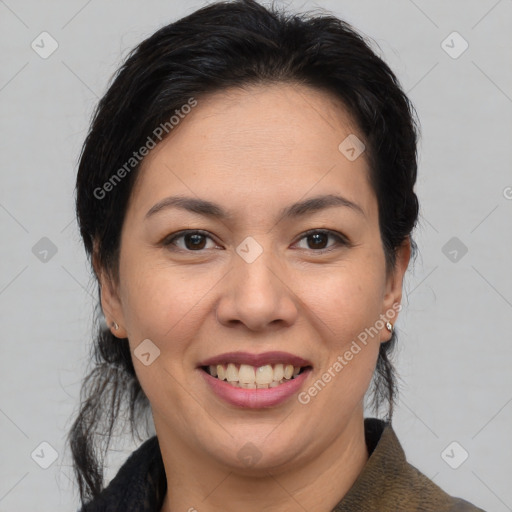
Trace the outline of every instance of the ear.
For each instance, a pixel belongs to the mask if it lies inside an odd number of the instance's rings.
[[[127,338],[127,333],[125,328],[125,324],[122,305],[118,291],[118,287],[110,273],[100,265],[98,254],[98,244],[95,240],[92,261],[93,267],[100,286],[101,305],[105,318],[106,322],[112,333],[115,337],[122,338]],[[116,323],[118,328],[113,327]]]
[[[386,279],[386,286],[381,317],[385,323],[387,321],[394,325],[398,316],[401,306],[403,283],[404,276],[409,264],[411,253],[411,240],[408,236],[401,245],[396,249],[396,259],[394,268],[390,271]],[[389,341],[392,334],[384,326],[381,342]]]

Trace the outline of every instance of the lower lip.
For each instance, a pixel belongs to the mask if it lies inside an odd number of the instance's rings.
[[[212,376],[202,369],[199,369],[205,380],[215,394],[222,399],[235,406],[239,407],[255,409],[275,406],[280,404],[299,391],[312,369],[308,368],[296,377],[276,387],[264,389],[250,389],[234,387],[226,381],[222,381]]]

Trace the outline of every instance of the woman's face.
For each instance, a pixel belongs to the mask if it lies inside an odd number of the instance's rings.
[[[363,399],[375,367],[380,343],[391,338],[382,320],[386,315],[394,324],[401,297],[402,279],[409,260],[409,244],[400,248],[394,273],[387,274],[379,228],[377,199],[371,187],[365,152],[354,159],[361,147],[355,146],[353,136],[364,139],[344,110],[329,94],[301,86],[273,85],[226,91],[198,100],[198,104],[143,162],[126,214],[121,239],[119,281],[112,286],[102,277],[102,303],[107,316],[121,326],[115,335],[128,338],[138,379],[150,402],[159,439],[181,447],[183,454],[241,471],[258,461],[258,468],[282,469],[315,458],[362,427]],[[213,377],[204,370],[212,363],[222,363],[232,384],[219,379],[223,371],[213,364]],[[288,365],[305,368],[294,380],[282,375]]]

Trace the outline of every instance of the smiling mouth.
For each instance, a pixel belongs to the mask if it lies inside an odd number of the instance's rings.
[[[249,389],[264,389],[273,388],[292,380],[305,371],[313,367],[307,366],[300,367],[285,363],[269,364],[258,367],[245,364],[228,363],[215,365],[201,366],[200,368],[214,378],[225,381],[235,387]]]

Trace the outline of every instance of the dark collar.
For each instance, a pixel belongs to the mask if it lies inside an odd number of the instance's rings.
[[[366,443],[370,457],[363,470],[347,494],[331,512],[393,512],[405,510],[409,512],[484,512],[463,500],[451,498],[415,468],[406,462],[405,455],[394,432],[389,424],[374,418],[366,418],[364,422]],[[167,487],[166,475],[157,437],[154,436],[142,444],[128,459],[108,486],[94,501],[83,508],[81,512],[160,512],[162,507]]]

